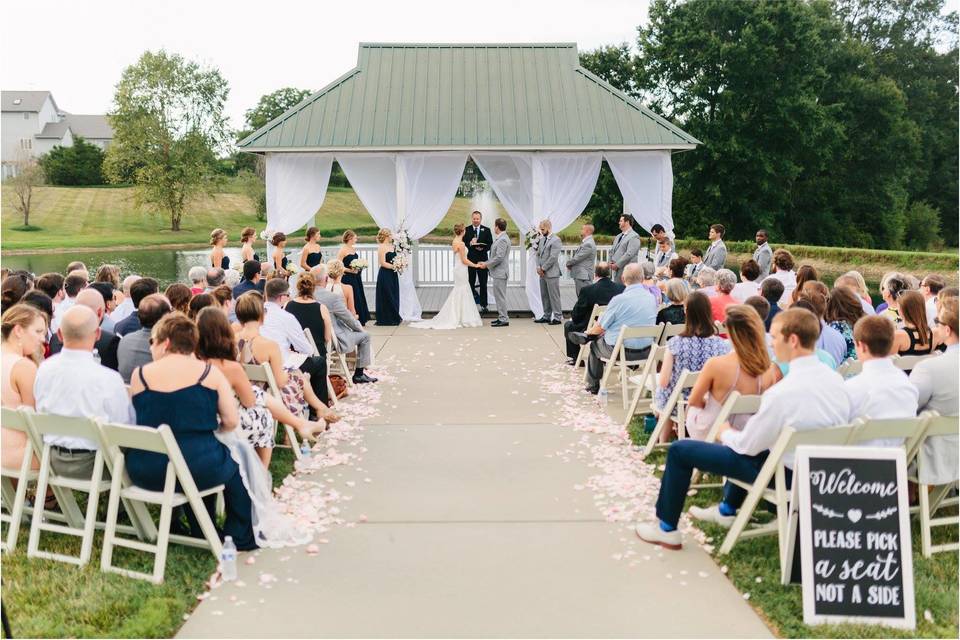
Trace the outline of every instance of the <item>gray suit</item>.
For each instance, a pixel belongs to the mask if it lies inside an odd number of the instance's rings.
[[[562,250],[562,243],[558,236],[551,234],[540,239],[537,250],[537,265],[544,273],[540,278],[540,291],[544,310],[543,317],[549,320],[562,320],[562,311],[560,295],[559,279],[561,274],[559,263],[559,257]]]
[[[594,271],[596,260],[596,244],[592,235],[584,239],[573,255],[567,260],[566,265],[575,284],[575,290],[578,297],[582,288],[592,283],[594,275]]]
[[[960,348],[956,345],[952,345],[941,355],[926,359],[917,364],[910,374],[910,380],[919,391],[918,411],[934,410],[943,416],[958,416],[958,387],[960,387]],[[930,437],[924,441],[923,446],[918,455],[922,458],[923,475],[918,478],[925,484],[941,485],[957,480],[960,475],[960,460],[958,460],[958,442],[960,435]]]
[[[146,328],[141,329],[125,335],[120,340],[117,349],[118,370],[125,384],[130,384],[132,373],[134,369],[141,367],[153,361],[149,342],[152,329]]]
[[[773,253],[768,243],[764,243],[755,250],[753,254],[753,260],[759,264],[760,268],[760,275],[757,281],[761,280],[770,274]]]
[[[505,323],[509,321],[507,303],[507,283],[509,275],[510,238],[506,232],[501,232],[495,239],[490,247],[489,256],[485,263],[489,276],[493,281],[493,292],[498,314],[498,320]]]
[[[314,297],[317,301],[326,306],[331,316],[332,323],[337,341],[337,349],[344,354],[357,350],[357,368],[365,368],[371,364],[371,338],[357,319],[347,308],[343,297],[336,293],[317,287],[314,291]]]
[[[622,283],[622,276],[624,268],[631,263],[637,263],[641,242],[639,235],[631,227],[628,231],[618,234],[615,239],[609,257],[609,262],[614,262],[617,266],[615,273],[615,281]]]
[[[703,257],[703,264],[716,270],[724,269],[727,253],[725,245],[722,240],[718,240],[715,244],[711,244]]]

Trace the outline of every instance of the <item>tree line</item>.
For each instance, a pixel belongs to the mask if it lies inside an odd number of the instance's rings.
[[[674,154],[674,220],[678,235],[704,237],[710,223],[723,222],[733,239],[751,238],[758,227],[768,228],[772,237],[795,243],[899,249],[925,249],[958,244],[958,58],[956,13],[942,16],[944,0],[652,0],[647,25],[638,27],[636,42],[602,47],[581,54],[581,64],[626,94],[639,100],[704,143],[695,150]],[[602,230],[612,231],[623,201],[606,165],[588,209]]]

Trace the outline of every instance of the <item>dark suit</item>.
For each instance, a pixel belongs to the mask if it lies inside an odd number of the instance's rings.
[[[102,330],[100,337],[94,346],[99,355],[101,365],[116,371],[118,370],[118,348],[120,340],[120,336],[108,331]],[[62,349],[63,345],[58,335],[54,334],[51,338],[49,346],[51,355],[59,353]]]
[[[247,280],[243,280],[232,289],[232,296],[235,300],[245,293],[252,291],[256,291],[262,293],[263,291],[262,278],[261,281],[256,283]]]
[[[475,263],[486,261],[488,257],[490,248],[493,242],[493,236],[490,228],[481,224],[477,232],[472,225],[467,226],[464,234],[463,241],[467,247],[467,259]],[[487,284],[488,274],[487,270],[468,267],[469,280],[475,301],[478,301],[481,307],[487,307]],[[481,247],[472,246],[470,241],[475,238]],[[479,294],[476,288],[479,280]]]
[[[566,347],[567,357],[576,358],[579,352],[580,346],[573,343],[569,340],[568,334],[572,332],[581,332],[586,330],[594,305],[607,305],[614,296],[623,292],[625,288],[622,284],[615,282],[608,278],[602,278],[583,288],[571,312],[571,319],[564,324],[564,333],[566,340]]]

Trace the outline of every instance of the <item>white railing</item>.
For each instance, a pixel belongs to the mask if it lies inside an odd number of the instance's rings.
[[[427,244],[414,246],[412,261],[416,285],[421,287],[438,286],[451,286],[453,282],[454,255],[448,245],[432,245]],[[526,271],[526,252],[522,247],[514,245],[511,249],[509,260],[509,274],[508,285],[523,285]],[[370,266],[362,272],[363,283],[371,285],[375,284],[378,270],[378,259],[377,246],[371,244],[355,245],[359,258],[366,260]],[[573,283],[565,268],[566,259],[576,251],[578,245],[564,245],[560,257],[561,283]],[[597,250],[597,261],[607,261],[610,247],[601,245]],[[323,248],[323,260],[331,259],[336,256],[337,247]]]

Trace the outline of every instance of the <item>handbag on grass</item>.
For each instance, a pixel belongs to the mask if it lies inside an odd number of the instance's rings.
[[[348,395],[348,387],[345,378],[340,375],[334,374],[329,376],[332,387],[337,399],[340,399]]]

